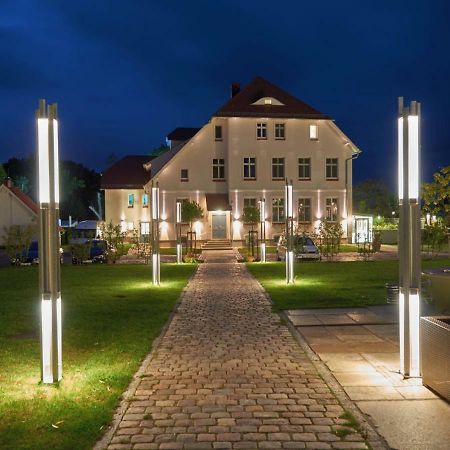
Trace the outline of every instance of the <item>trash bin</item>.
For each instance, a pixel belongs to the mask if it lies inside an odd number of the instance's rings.
[[[398,304],[399,294],[399,288],[398,284],[386,283],[386,300],[388,304]]]

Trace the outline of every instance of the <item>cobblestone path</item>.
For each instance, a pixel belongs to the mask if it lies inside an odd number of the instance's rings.
[[[345,421],[339,418],[344,411],[319,375],[311,362],[277,315],[272,312],[270,303],[259,285],[243,265],[235,263],[234,254],[210,255],[192,279],[172,320],[153,357],[143,372],[136,390],[107,449],[303,449],[366,449],[362,436],[356,432],[334,433]]]

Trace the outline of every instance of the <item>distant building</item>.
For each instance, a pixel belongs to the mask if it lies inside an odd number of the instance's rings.
[[[14,186],[12,180],[8,178],[0,186],[0,245],[4,245],[4,236],[5,228],[8,228],[12,225],[28,226],[33,224],[37,225],[38,214],[39,210],[38,206],[30,197],[17,187]]]
[[[167,135],[171,150],[153,159],[146,157],[127,157],[118,162],[105,172],[102,182],[106,200],[105,209],[106,221],[121,222],[124,229],[140,228],[142,233],[149,230],[149,196],[152,180],[159,182],[161,194],[161,240],[175,241],[176,200],[196,200],[204,208],[204,218],[195,224],[198,240],[223,239],[243,240],[246,228],[241,219],[244,206],[256,206],[262,197],[266,202],[266,232],[269,239],[283,231],[285,217],[284,186],[286,178],[293,181],[295,221],[306,230],[313,230],[324,217],[342,224],[345,237],[352,238],[352,160],[361,152],[336,125],[332,119],[262,78],[257,77],[241,91],[239,85],[232,84],[232,97],[210,119],[202,128],[178,128]]]

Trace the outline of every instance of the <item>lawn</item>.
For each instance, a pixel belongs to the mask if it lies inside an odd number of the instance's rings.
[[[247,267],[260,282],[269,294],[273,301],[275,310],[310,308],[363,306],[385,303],[386,294],[385,283],[396,283],[398,279],[398,261],[387,261],[361,262],[304,262],[295,264],[295,285],[285,285],[285,264],[281,262],[262,263],[248,263]],[[423,268],[439,267],[445,265],[450,265],[450,259],[423,261]]]
[[[39,385],[40,372],[38,280],[38,269],[34,267],[0,269],[1,298],[0,303],[0,448],[9,450],[32,449],[89,449],[101,435],[112,417],[113,410],[140,363],[150,349],[153,339],[158,336],[187,280],[195,270],[195,265],[163,264],[161,270],[161,287],[151,286],[151,271],[148,265],[126,265],[64,266],[62,271],[63,327],[63,354],[64,376],[58,387]]]

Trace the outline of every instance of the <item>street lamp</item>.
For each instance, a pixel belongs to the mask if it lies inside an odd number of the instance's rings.
[[[178,264],[182,263],[182,248],[181,235],[182,209],[182,205],[180,201],[176,201],[176,228],[177,242],[176,246],[177,250],[177,262]]]
[[[399,319],[400,345],[400,372],[406,377],[420,377],[420,348],[419,343],[420,297],[421,266],[420,249],[420,220],[419,187],[420,165],[419,157],[420,143],[420,103],[412,101],[409,107],[404,107],[402,96],[399,100],[398,133],[398,170],[399,222]]]
[[[286,266],[286,283],[289,284],[294,283],[294,263],[293,240],[293,195],[292,180],[288,183],[286,178],[285,191],[285,226],[286,248],[285,262]]]
[[[39,108],[36,112],[38,159],[37,170],[38,176],[39,212],[39,283],[41,303],[41,379],[43,383],[56,383],[62,379],[62,336],[61,313],[60,255],[59,216],[59,178],[57,104],[46,106],[45,100],[40,99]]]
[[[262,262],[266,262],[266,245],[265,224],[265,219],[266,213],[265,206],[265,199],[261,198],[259,202],[260,212],[260,236],[261,234],[260,241],[260,261]]]
[[[159,228],[160,211],[159,200],[159,185],[156,181],[156,186],[152,180],[151,194],[152,196],[152,264],[152,279],[154,285],[160,285],[160,256],[159,239],[160,241]]]

